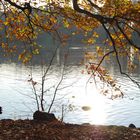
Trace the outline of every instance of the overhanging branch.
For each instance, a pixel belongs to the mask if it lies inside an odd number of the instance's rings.
[[[135,80],[128,74],[122,71],[122,67],[119,59],[119,55],[117,49],[116,48],[116,44],[114,40],[111,35],[111,34],[104,24],[102,24],[102,25],[109,37],[112,43],[113,48],[116,55],[116,59],[119,67],[120,73],[126,76],[127,77],[134,83],[138,86],[139,89],[140,87],[140,86],[139,82]]]
[[[101,9],[98,5],[94,4],[91,0],[87,0],[91,5],[93,7],[98,10],[102,10]]]
[[[97,20],[102,23],[107,23],[112,22],[113,18],[105,17],[99,14],[94,14],[86,10],[80,8],[78,4],[78,0],[73,0],[73,6],[74,10],[75,10],[80,13],[82,13],[89,16],[90,17],[91,17]]]
[[[19,5],[14,2],[13,2],[10,0],[5,0],[3,1],[8,2],[11,6],[15,6],[14,7],[23,11],[28,8],[24,7],[23,7]]]
[[[134,42],[130,39],[129,38],[125,32],[123,30],[117,22],[116,24],[117,26],[120,31],[128,42],[128,43],[139,50],[140,50],[140,46],[139,48],[138,46],[134,44]]]

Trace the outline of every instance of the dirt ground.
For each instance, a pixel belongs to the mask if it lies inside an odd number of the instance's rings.
[[[86,125],[68,124],[62,123],[57,121],[48,123],[46,122],[38,122],[31,120],[1,120],[0,123],[0,140],[140,140],[140,129],[134,129],[122,126],[106,126],[90,125]]]

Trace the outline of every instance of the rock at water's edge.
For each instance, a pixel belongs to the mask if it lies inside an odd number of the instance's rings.
[[[2,114],[2,107],[0,105],[0,114]]]
[[[41,121],[48,121],[48,122],[52,121],[57,120],[54,114],[53,113],[49,113],[40,111],[36,111],[35,113],[34,111],[33,118],[34,120]]]
[[[135,128],[137,127],[133,124],[129,124],[129,128]]]

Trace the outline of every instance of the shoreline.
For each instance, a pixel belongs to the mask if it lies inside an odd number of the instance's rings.
[[[40,122],[32,120],[19,120],[3,119],[5,120],[0,120],[0,140],[140,140],[140,128],[131,128],[124,126],[108,125],[96,125],[82,124],[84,125],[74,124],[62,123],[58,121],[49,122],[41,121]]]

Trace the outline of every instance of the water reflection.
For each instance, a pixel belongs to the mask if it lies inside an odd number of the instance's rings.
[[[106,106],[104,98],[99,94],[90,94],[90,96],[88,96],[87,102],[91,108],[91,110],[89,112],[89,117],[91,121],[92,124],[105,124],[107,115],[105,111],[105,106]]]
[[[57,100],[56,104],[53,109],[57,116],[61,117],[61,108],[63,104],[67,105],[67,103],[71,103],[75,105],[77,111],[65,112],[64,122],[76,123],[80,123],[103,124],[109,124],[124,125],[128,126],[128,124],[133,123],[137,125],[135,126],[140,126],[140,116],[139,118],[140,110],[139,108],[140,104],[140,93],[136,86],[125,77],[123,77],[120,75],[116,66],[112,64],[106,64],[111,68],[112,74],[117,80],[120,85],[121,85],[121,89],[125,92],[126,98],[122,99],[115,100],[113,101],[99,94],[93,83],[89,83],[87,87],[85,86],[88,79],[90,75],[82,74],[81,72],[84,68],[83,66],[67,65],[67,69],[70,71],[67,73],[67,77],[61,87],[61,89],[58,93]],[[41,66],[27,66],[12,64],[1,64],[0,67],[0,106],[2,106],[4,110],[2,115],[0,115],[0,118],[12,118],[16,119],[21,118],[32,118],[32,112],[36,110],[35,103],[32,99],[27,96],[22,95],[21,93],[28,95],[32,94],[32,91],[27,81],[29,73],[32,71],[35,79],[38,80],[40,79],[41,71]],[[49,84],[54,83],[54,80],[58,78],[59,74],[59,69],[57,65],[55,65],[51,72],[52,76],[48,77],[50,80],[53,76],[53,81],[49,80]],[[86,111],[82,111],[82,106],[90,106],[92,110]],[[140,80],[139,74],[134,74],[135,78],[138,80]],[[71,84],[68,88],[62,88],[65,86]],[[129,97],[133,98],[132,101]],[[77,56],[73,57],[73,60]],[[82,59],[80,57],[78,60]],[[71,98],[73,96],[76,98]],[[63,98],[59,97],[62,96]],[[125,70],[125,64],[124,67]]]
[[[84,107],[90,107],[90,109],[88,110],[84,110],[86,111],[82,113],[89,119],[89,120],[91,124],[105,124],[107,115],[105,111],[106,103],[105,105],[105,100],[104,96],[101,95],[97,89],[93,84],[88,84],[88,87],[86,86],[81,89],[87,91],[82,93],[84,94],[80,94],[83,92],[79,92],[81,93],[76,97],[76,101],[79,106]],[[85,85],[85,81],[88,81],[84,79],[82,82],[83,82],[83,86]]]

